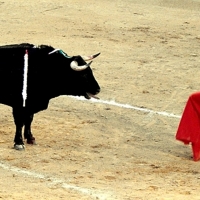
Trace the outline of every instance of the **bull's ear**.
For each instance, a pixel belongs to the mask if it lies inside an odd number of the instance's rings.
[[[93,59],[100,55],[100,53],[98,53],[93,55],[87,56],[80,56],[84,59],[82,60],[88,61]]]

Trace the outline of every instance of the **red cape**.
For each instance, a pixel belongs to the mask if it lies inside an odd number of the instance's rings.
[[[187,102],[179,124],[178,129],[176,135],[176,139],[181,141],[185,143],[183,144],[187,144],[191,143],[193,148],[193,158],[195,161],[200,159],[200,92],[196,92],[191,95],[190,96]]]

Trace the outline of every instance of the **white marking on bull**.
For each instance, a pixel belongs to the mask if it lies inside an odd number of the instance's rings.
[[[24,72],[23,87],[22,93],[23,99],[23,107],[25,107],[25,103],[27,98],[27,84],[28,70],[28,50],[26,50],[24,57]]]

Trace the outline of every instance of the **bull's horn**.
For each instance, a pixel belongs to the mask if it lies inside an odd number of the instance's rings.
[[[100,55],[100,53],[96,53],[98,54],[87,56],[80,56],[84,59],[82,60],[88,61],[93,59]]]
[[[91,62],[87,64],[82,66],[78,66],[78,63],[76,61],[72,61],[70,64],[71,68],[76,71],[81,71],[85,69],[91,65],[92,61]]]
[[[47,54],[49,54],[49,55],[54,53],[58,51],[60,51],[60,49],[55,49]]]

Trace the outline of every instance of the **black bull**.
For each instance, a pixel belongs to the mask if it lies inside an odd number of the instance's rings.
[[[20,150],[24,149],[24,144],[22,134],[22,130],[24,126],[24,139],[26,139],[28,144],[35,144],[35,139],[31,132],[31,124],[35,113],[48,108],[49,100],[62,95],[66,95],[83,96],[88,99],[94,96],[100,92],[100,88],[92,73],[90,66],[85,61],[91,60],[100,54],[92,56],[69,56],[61,50],[45,45],[35,46],[31,44],[18,44],[12,45],[0,46],[0,103],[7,105],[12,107],[14,120],[16,127],[16,131],[14,141],[14,148]]]

